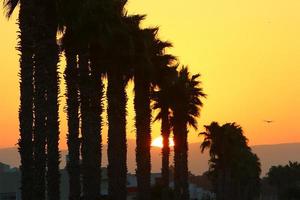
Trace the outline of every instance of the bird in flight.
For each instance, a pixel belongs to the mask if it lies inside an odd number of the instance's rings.
[[[269,124],[275,122],[272,120],[263,120],[264,122]]]

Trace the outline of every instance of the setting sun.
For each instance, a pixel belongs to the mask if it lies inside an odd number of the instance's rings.
[[[160,136],[152,140],[151,146],[153,147],[157,147],[162,148],[163,146],[163,140],[162,136]],[[174,145],[174,143],[173,138],[169,138],[169,147],[173,147]]]

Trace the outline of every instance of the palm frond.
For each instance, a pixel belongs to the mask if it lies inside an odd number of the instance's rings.
[[[8,18],[10,18],[18,4],[19,4],[19,0],[5,0],[3,1],[3,5],[5,12],[5,16]]]

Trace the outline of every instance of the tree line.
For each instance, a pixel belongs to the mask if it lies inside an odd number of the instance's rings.
[[[196,127],[202,104],[202,98],[206,96],[203,92],[198,74],[192,75],[186,66],[180,66],[176,57],[165,52],[172,46],[170,42],[159,40],[157,27],[141,28],[141,21],[146,17],[142,15],[128,15],[125,7],[127,0],[55,0],[4,0],[7,17],[10,17],[19,4],[18,26],[18,49],[20,57],[20,98],[19,119],[20,138],[18,143],[21,160],[21,195],[23,200],[60,200],[60,180],[59,165],[60,161],[59,142],[59,80],[58,65],[61,54],[65,54],[66,62],[65,73],[68,126],[67,142],[69,158],[67,164],[69,176],[69,200],[84,199],[91,200],[101,199],[101,176],[102,132],[103,122],[102,115],[104,98],[107,97],[108,139],[108,198],[114,200],[125,200],[127,195],[126,182],[127,169],[126,162],[127,145],[126,138],[127,95],[125,90],[129,80],[134,80],[134,100],[136,136],[136,171],[138,192],[137,199],[151,200],[151,187],[150,183],[151,169],[150,153],[152,109],[160,110],[154,120],[161,120],[164,142],[162,150],[162,174],[164,191],[162,195],[163,200],[171,199],[168,194],[169,180],[169,150],[168,138],[173,130],[175,146],[174,199],[189,199],[187,158],[188,154],[188,126]],[[107,80],[107,92],[104,96],[105,80]],[[63,36],[57,41],[58,34]]]

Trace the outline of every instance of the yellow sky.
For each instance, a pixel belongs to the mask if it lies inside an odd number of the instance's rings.
[[[128,5],[129,13],[143,13],[148,15],[145,26],[159,26],[161,38],[172,41],[175,47],[170,51],[178,56],[183,64],[188,64],[192,72],[202,74],[203,87],[208,96],[203,109],[202,116],[199,120],[200,128],[214,120],[222,123],[235,121],[242,125],[251,144],[264,144],[294,142],[300,142],[300,11],[300,0],[281,1],[277,0],[254,0],[250,1],[240,0],[212,0],[208,1],[200,0],[130,0]],[[18,138],[18,119],[17,114],[19,101],[18,76],[18,56],[15,50],[17,29],[15,17],[9,22],[1,14],[0,21],[0,90],[1,97],[0,112],[0,147],[14,146]],[[133,138],[134,134],[132,100],[132,87],[128,90],[130,95],[129,102],[128,137]],[[61,113],[61,147],[65,149],[66,126],[65,115],[62,111],[66,101],[62,100]],[[198,142],[202,140],[196,136],[195,131],[191,131],[190,142]],[[159,136],[159,127],[157,123],[153,129],[153,137]],[[270,119],[276,121],[271,124],[264,123],[263,119]]]

